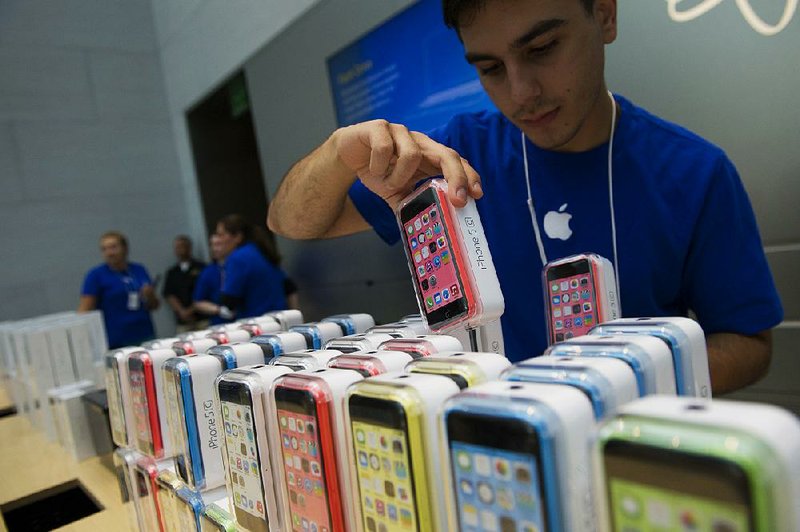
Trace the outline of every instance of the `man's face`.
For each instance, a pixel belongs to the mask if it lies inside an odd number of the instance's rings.
[[[603,142],[608,134],[610,105],[605,95],[604,73],[604,44],[612,42],[616,36],[616,0],[595,0],[594,14],[588,14],[580,0],[488,0],[484,7],[476,13],[474,19],[460,26],[460,33],[468,61],[475,66],[484,89],[501,112],[520,128],[533,143],[542,148],[559,151],[585,151]]]
[[[106,263],[111,266],[119,266],[125,262],[127,253],[120,240],[115,237],[108,237],[101,239],[100,244],[101,252]]]
[[[191,258],[191,246],[189,242],[183,239],[176,239],[174,242],[174,252],[177,259],[181,261],[188,260]]]

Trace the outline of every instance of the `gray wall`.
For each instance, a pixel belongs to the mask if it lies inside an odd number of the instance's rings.
[[[152,275],[165,269],[172,259],[172,236],[188,228],[149,1],[63,0],[56,2],[21,0],[0,1],[0,211],[0,247],[3,251],[0,280],[0,320],[20,318],[77,307],[82,279],[88,269],[102,260],[98,248],[98,236],[107,229],[119,229],[130,237],[131,259],[146,264]],[[157,330],[166,334],[173,328],[171,314],[164,310],[157,312]]]
[[[410,3],[406,0],[380,2],[364,1],[343,2],[321,1],[246,63],[245,67],[268,195],[272,196],[285,173],[298,158],[323,141],[337,125],[329,88],[325,58],[334,51],[346,45]],[[284,266],[300,287],[301,308],[311,320],[337,312],[369,312],[382,322],[394,321],[402,315],[417,311],[401,246],[388,247],[372,232],[328,241],[302,242],[280,239],[279,246],[284,258]]]
[[[733,1],[725,2],[697,19],[680,24],[669,19],[667,2],[660,0],[624,0],[619,3],[619,40],[608,48],[607,78],[610,88],[671,121],[679,122],[723,147],[737,165],[754,206],[766,248],[786,310],[786,322],[776,332],[774,365],[767,379],[737,396],[773,401],[800,411],[800,389],[792,377],[800,374],[800,363],[791,346],[800,340],[800,242],[800,149],[800,110],[795,93],[800,84],[797,52],[800,48],[800,14],[782,32],[770,37],[758,33],[749,26]],[[394,14],[411,2],[329,1],[320,2],[245,64],[269,195],[273,195],[282,176],[296,160],[324,140],[336,126],[325,62],[325,58]],[[302,300],[314,316],[341,310],[364,310],[388,321],[414,308],[413,294],[400,247],[388,248],[372,233],[323,242],[280,242],[288,270],[302,286]],[[767,23],[779,21],[785,2],[753,0],[749,2]]]
[[[167,101],[179,166],[183,199],[192,236],[202,241],[205,249],[206,231],[185,115],[186,111],[236,72],[245,60],[318,0],[267,0],[230,2],[217,0],[151,0],[157,42],[166,89]]]

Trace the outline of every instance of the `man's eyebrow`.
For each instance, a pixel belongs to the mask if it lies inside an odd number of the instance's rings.
[[[567,20],[555,18],[540,21],[535,24],[526,32],[511,43],[510,49],[518,49],[523,47],[529,42],[550,31],[566,24]],[[492,54],[474,53],[466,53],[465,58],[468,63],[473,64],[480,61],[497,59]]]
[[[513,41],[510,48],[516,49],[524,47],[529,42],[546,33],[566,24],[567,20],[555,18],[556,19],[549,19],[538,22],[524,34]]]

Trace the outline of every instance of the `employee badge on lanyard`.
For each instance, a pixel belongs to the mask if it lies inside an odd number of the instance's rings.
[[[135,311],[140,309],[140,298],[138,290],[136,288],[136,284],[134,279],[131,275],[126,273],[122,278],[125,285],[128,293],[127,308],[131,311]]]

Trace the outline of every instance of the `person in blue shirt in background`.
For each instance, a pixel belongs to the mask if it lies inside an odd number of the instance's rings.
[[[705,330],[713,392],[717,394],[740,389],[765,375],[771,358],[771,329],[783,319],[783,312],[763,250],[752,209],[736,169],[721,149],[680,127],[654,116],[620,96],[608,92],[604,75],[605,47],[617,37],[617,0],[443,0],[444,22],[458,33],[468,62],[474,66],[483,87],[499,111],[459,115],[428,135],[380,119],[341,128],[289,170],[270,205],[268,223],[270,230],[291,238],[308,239],[344,236],[372,228],[389,244],[400,240],[393,208],[423,180],[441,174],[448,182],[448,197],[455,207],[464,206],[468,196],[476,200],[507,306],[501,319],[507,355],[512,362],[541,354],[547,344],[541,276],[543,262],[592,251],[617,262],[623,317],[694,315]],[[551,231],[553,215],[572,216],[572,230]]]
[[[228,323],[232,320],[220,317],[221,292],[225,259],[227,255],[223,249],[221,237],[215,233],[209,239],[211,261],[199,275],[193,294],[193,309],[200,314],[210,316],[210,325]]]
[[[296,288],[279,266],[280,260],[279,254],[263,229],[247,222],[242,215],[233,214],[223,217],[217,224],[215,234],[219,241],[220,251],[225,257],[218,315],[227,320],[261,316],[266,312],[290,308],[286,299],[295,297]]]
[[[121,232],[110,231],[103,234],[100,239],[100,247],[105,263],[95,267],[88,272],[83,283],[78,311],[83,312],[99,309],[103,314],[109,349],[141,344],[156,337],[150,312],[158,308],[160,302],[155,291],[154,285],[144,265],[128,261],[128,240]]]

